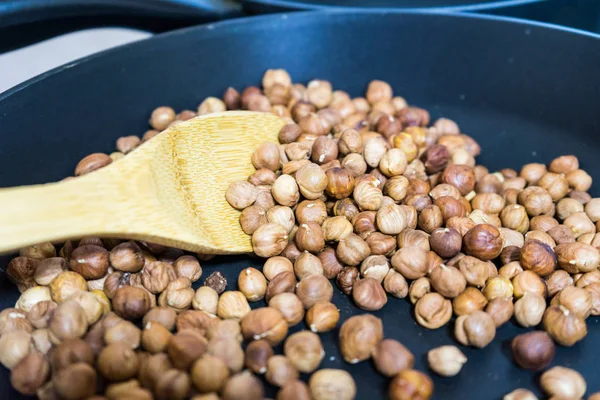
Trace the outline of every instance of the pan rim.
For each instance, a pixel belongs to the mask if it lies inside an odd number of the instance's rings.
[[[392,11],[370,10],[329,10],[325,11],[308,11],[270,14],[236,18],[182,28],[152,36],[134,42],[121,45],[79,58],[35,76],[5,91],[0,94],[0,102],[8,101],[10,97],[32,85],[47,78],[84,63],[93,62],[98,58],[104,58],[140,46],[145,46],[149,41],[171,40],[181,35],[186,35],[190,32],[213,32],[223,30],[231,26],[238,27],[253,24],[257,21],[277,21],[291,18],[298,19],[313,19],[317,17],[325,18],[336,15],[355,17],[370,15],[400,16],[405,15],[434,16],[438,17],[485,21],[538,28],[586,37],[591,39],[600,40],[600,34],[579,29],[560,25],[511,17],[471,13],[458,13],[435,10],[396,10]]]
[[[376,10],[389,12],[400,11],[432,11],[455,12],[489,11],[497,8],[519,6],[547,1],[549,0],[499,0],[483,3],[450,6],[416,7],[383,7],[379,8],[361,7],[360,6],[354,7],[341,6],[298,3],[288,0],[243,0],[242,3],[250,3],[258,5],[293,8],[296,10],[309,11],[342,10],[346,11],[357,10]],[[470,0],[475,2],[478,0]]]

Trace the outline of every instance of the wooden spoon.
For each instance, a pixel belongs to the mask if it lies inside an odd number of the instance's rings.
[[[252,152],[262,142],[275,141],[284,121],[269,113],[234,111],[197,117],[173,126],[139,147],[122,159],[94,172],[64,182],[0,189],[0,253],[5,253],[38,243],[57,242],[89,236],[142,240],[205,254],[231,254],[252,252],[251,238],[242,231],[239,222],[240,212],[232,208],[225,199],[225,191],[231,182],[246,179],[254,170],[251,161]]]

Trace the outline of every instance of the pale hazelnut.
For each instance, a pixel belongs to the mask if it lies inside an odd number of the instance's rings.
[[[501,267],[498,271],[498,275],[505,277],[512,280],[513,278],[523,272],[523,269],[518,261],[510,261]],[[513,288],[515,284],[513,281]],[[532,273],[534,273],[530,271],[526,271]]]
[[[65,259],[61,257],[52,257],[45,259],[41,260],[35,269],[33,277],[35,281],[38,285],[47,286],[51,283],[51,281],[59,275],[63,271],[67,270],[67,264]]]
[[[395,253],[391,259],[391,263],[395,270],[402,274],[406,279],[417,279],[426,275],[429,271],[426,259],[427,257],[427,252],[420,247],[412,246],[410,247],[405,247],[401,248]]]
[[[246,298],[242,292],[236,291],[225,291],[219,298],[217,309],[217,315],[223,319],[231,319],[240,320],[250,312],[250,307]]]
[[[330,301],[333,296],[333,287],[327,278],[322,275],[310,275],[299,282],[296,286],[296,294],[306,309],[308,309],[316,303],[320,301]]]
[[[267,223],[261,226],[252,234],[252,244],[254,253],[260,257],[265,257],[265,258],[279,255],[287,245],[288,241],[288,232],[284,226],[274,223]]]
[[[513,315],[514,311],[514,306],[512,297],[508,297],[504,298],[498,297],[489,302],[485,310],[492,318],[497,328],[510,320]]]
[[[187,278],[181,277],[170,281],[167,286],[166,290],[161,293],[158,299],[158,304],[161,306],[167,306],[173,308],[175,311],[180,312],[190,308],[193,299],[195,295],[195,291],[191,287],[191,281]]]
[[[0,338],[0,363],[9,370],[11,370],[28,355],[31,350],[32,345],[31,340],[31,335],[25,331],[10,331],[3,334]]]
[[[307,384],[300,380],[295,380],[286,382],[277,393],[277,400],[312,400],[313,398],[311,394],[310,395],[310,390]]]
[[[529,216],[534,217],[539,215],[548,213],[551,209],[553,205],[553,201],[551,195],[544,189],[538,186],[529,186],[521,191],[518,195],[518,202],[525,207]]]
[[[236,373],[242,371],[244,364],[244,352],[239,341],[233,338],[217,338],[210,339],[208,346],[208,354],[212,355],[222,360],[228,367],[231,373]]]
[[[430,272],[429,277],[431,285],[435,291],[447,298],[453,298],[457,296],[465,290],[467,283],[465,277],[457,268],[441,264]]]
[[[142,335],[141,330],[129,321],[124,320],[111,327],[106,329],[104,335],[104,340],[107,345],[114,343],[125,343],[133,349],[137,349],[141,343]],[[163,327],[163,329],[167,329]]]
[[[520,388],[519,388],[507,394],[503,397],[503,400],[538,400],[537,396],[536,396],[530,391],[526,389]]]
[[[64,271],[57,276],[51,282],[49,286],[52,300],[59,304],[63,302],[73,294],[81,290],[86,291],[87,289],[87,284],[84,278],[78,273],[70,271]]]
[[[542,231],[532,230],[525,234],[525,241],[536,240],[546,244],[552,248],[556,247],[556,243],[552,237],[547,233]]]
[[[284,292],[276,295],[271,298],[268,303],[270,307],[277,309],[282,315],[289,327],[294,326],[301,322],[304,316],[304,306],[298,297],[293,293]]]
[[[600,282],[595,282],[597,283],[592,283],[586,286],[585,285],[585,290],[587,290],[590,294],[592,298],[592,308],[591,315],[600,315]]]
[[[353,378],[347,371],[339,369],[321,369],[313,374],[308,382],[311,394],[314,400],[325,400],[330,399],[351,400],[355,398],[357,389]]]
[[[405,278],[399,273],[392,269],[391,268],[386,275],[383,281],[383,287],[386,292],[391,295],[398,298],[405,298],[408,294],[408,285]]]
[[[16,303],[14,307],[25,312],[29,312],[37,303],[47,301],[51,301],[51,296],[49,288],[44,286],[35,286],[23,291]]]
[[[266,381],[273,385],[280,387],[288,382],[297,380],[299,377],[299,372],[291,361],[286,357],[282,355],[276,355],[268,359],[267,371],[265,375]]]
[[[418,300],[415,306],[415,318],[419,324],[429,329],[436,329],[446,324],[450,319],[452,315],[452,304],[449,300],[445,299],[438,293],[431,292],[426,294]]]
[[[146,314],[143,319],[143,324],[144,326],[151,322],[157,322],[164,326],[167,330],[171,331],[174,329],[177,316],[175,311],[167,307],[152,307]]]
[[[526,292],[520,299],[515,302],[514,311],[515,318],[520,325],[524,327],[530,327],[537,326],[542,320],[542,318],[546,309],[546,302],[544,298],[536,293]]]
[[[574,282],[573,279],[567,271],[561,270],[557,270],[546,278],[546,284],[548,292],[548,297],[553,297],[557,293],[568,286],[572,286]]]
[[[177,315],[176,322],[176,327],[178,332],[187,329],[193,329],[205,334],[215,325],[220,321],[216,316],[197,310],[184,310]]]
[[[579,169],[574,171],[573,171],[566,174],[566,178],[570,187],[577,191],[585,192],[589,190],[592,184],[592,177],[584,170]]]
[[[67,300],[58,306],[51,317],[48,325],[51,333],[51,340],[56,344],[60,343],[62,340],[82,337],[86,332],[88,327],[87,318],[85,311],[79,304],[79,303],[73,300]]]
[[[498,297],[512,297],[514,289],[512,284],[510,280],[502,276],[497,276],[488,279],[485,286],[482,290],[482,292],[486,298],[490,301]]]
[[[434,348],[427,353],[427,357],[429,368],[439,375],[446,377],[451,377],[457,375],[467,361],[467,357],[455,346],[449,345]]]
[[[387,274],[390,269],[389,264],[387,260],[384,256],[378,255],[373,255],[366,258],[361,264],[360,271],[362,276],[374,279],[380,283],[381,283]]]
[[[93,293],[84,291],[74,293],[68,300],[73,300],[77,302],[85,312],[88,325],[91,325],[100,319],[106,312],[110,310],[110,303],[102,304],[100,298]]]
[[[291,261],[284,257],[280,256],[276,256],[270,258],[266,260],[265,264],[263,265],[262,272],[266,279],[270,281],[277,275],[282,272],[293,272],[293,265]]]
[[[483,287],[486,283],[489,276],[489,268],[486,262],[474,257],[469,256],[465,256],[459,260],[458,265],[459,270],[462,272],[466,279],[468,284],[474,286],[479,287]]]
[[[552,299],[549,305],[558,305],[563,306],[576,315],[584,319],[588,317],[591,314],[593,305],[591,293],[582,288],[573,286],[568,286],[557,293]]]
[[[571,274],[596,270],[600,264],[600,251],[593,246],[578,242],[573,243],[558,244],[554,250],[559,266]]]
[[[425,277],[423,277],[413,281],[410,285],[408,292],[409,298],[412,304],[416,304],[424,295],[431,292],[431,285],[429,279]]]
[[[577,399],[582,398],[586,391],[586,382],[580,373],[572,369],[558,366],[556,366],[544,372],[540,378],[540,385],[545,393],[551,396],[555,396],[563,398],[568,398]]]
[[[490,315],[482,311],[475,311],[474,313],[467,315],[459,316],[455,323],[455,337],[461,344],[481,348],[485,347],[494,339],[496,332],[496,327],[494,321]]]
[[[526,292],[530,292],[538,295],[542,297],[542,298],[546,298],[547,293],[547,289],[545,281],[538,275],[533,272],[528,270],[519,273],[512,278],[513,290],[513,294],[516,299],[521,298]]]
[[[243,342],[243,337],[241,333],[241,327],[239,322],[230,318],[229,320],[218,320],[215,324],[210,326],[207,332],[207,337],[209,340],[218,339],[233,339],[239,342]]]
[[[257,301],[263,299],[266,292],[267,284],[266,278],[260,271],[254,268],[249,267],[241,271],[238,277],[238,286],[240,290],[246,297],[250,301]]]

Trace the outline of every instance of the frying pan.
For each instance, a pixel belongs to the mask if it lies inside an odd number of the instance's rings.
[[[325,12],[281,14],[226,21],[172,32],[85,58],[50,71],[0,95],[0,187],[55,181],[72,174],[76,162],[91,152],[112,152],[117,137],[145,132],[149,113],[158,105],[171,105],[177,110],[196,107],[205,96],[220,96],[229,85],[239,88],[259,83],[266,68],[286,68],[297,83],[319,78],[331,81],[334,87],[346,90],[353,96],[362,95],[371,78],[389,81],[398,95],[406,96],[410,103],[429,109],[433,119],[442,116],[457,120],[463,131],[473,136],[483,146],[479,162],[494,170],[506,167],[518,168],[528,162],[547,162],[560,154],[575,154],[594,178],[600,177],[598,130],[600,126],[600,36],[564,28],[497,17],[419,12]],[[460,346],[469,360],[457,378],[435,378],[435,399],[496,399],[521,386],[540,394],[537,384],[539,373],[521,371],[511,362],[509,342],[515,335],[528,331],[511,322],[498,329],[495,341],[482,351]],[[384,320],[385,337],[398,339],[414,352],[418,369],[427,370],[425,352],[440,345],[453,344],[452,324],[432,332],[416,324],[408,300],[391,299],[376,315]],[[596,356],[600,343],[599,318],[588,318],[589,336],[572,348],[558,348],[553,365],[568,366],[581,372],[588,382],[588,394],[600,390],[600,376]],[[376,373],[369,362],[349,365],[341,361],[336,330],[320,335],[327,352],[321,367],[345,368],[356,378],[359,399],[384,398],[388,381]],[[203,263],[204,277],[218,269],[229,279],[228,289],[235,289],[238,272],[246,266],[262,267],[262,261],[251,256],[221,257]],[[335,287],[334,303],[340,307],[342,320],[362,312]],[[0,283],[2,309],[13,305],[19,293],[5,280]],[[9,373],[0,367],[0,398],[20,398],[9,386]],[[275,397],[275,389],[267,385],[268,397]],[[599,196],[598,184],[592,188],[592,195]],[[2,257],[0,265],[6,265],[11,257]]]

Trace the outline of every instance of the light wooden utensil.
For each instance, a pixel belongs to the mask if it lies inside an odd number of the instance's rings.
[[[246,179],[254,170],[251,161],[252,152],[262,142],[275,141],[284,121],[269,113],[233,111],[197,117],[174,126],[139,147],[122,159],[89,174],[59,183],[0,189],[0,253],[6,253],[29,245],[46,242],[57,242],[89,236],[143,240],[205,254],[231,254],[252,252],[251,239],[240,229],[239,220],[240,212],[232,208],[225,199],[225,191],[231,182]]]

